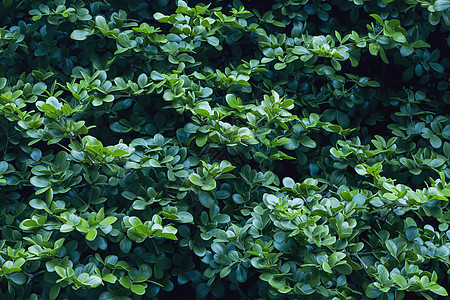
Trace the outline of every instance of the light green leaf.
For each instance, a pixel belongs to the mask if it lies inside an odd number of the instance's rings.
[[[114,223],[117,219],[116,217],[111,216],[109,217],[108,217],[102,220],[99,224],[100,226],[104,226],[109,225]]]
[[[131,287],[131,291],[136,294],[139,295],[141,295],[145,294],[146,288],[146,284],[133,284]]]
[[[86,235],[86,239],[89,241],[93,241],[96,238],[97,234],[97,230],[94,228],[89,228],[89,229]]]
[[[448,0],[437,0],[434,4],[433,6],[436,11],[444,11],[448,9],[450,9],[450,1]]]
[[[190,182],[198,186],[202,186],[203,184],[202,178],[197,174],[195,173],[193,173],[189,175],[189,178]]]
[[[75,30],[71,33],[70,38],[74,39],[72,40],[82,41],[86,39],[89,34],[90,36],[91,32],[91,31],[87,29],[82,29],[84,30]]]
[[[409,287],[409,285],[406,279],[401,275],[397,273],[391,273],[391,277],[394,281],[401,289],[405,289]]]

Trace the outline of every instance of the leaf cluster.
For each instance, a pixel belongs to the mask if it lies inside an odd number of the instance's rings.
[[[449,0],[338,0],[214,1],[204,4],[192,1],[82,0],[26,1],[4,0],[0,6],[0,294],[2,299],[137,299],[146,298],[343,299],[401,299],[419,296],[431,299],[447,295],[450,265],[450,182],[450,102],[448,60],[450,9]]]

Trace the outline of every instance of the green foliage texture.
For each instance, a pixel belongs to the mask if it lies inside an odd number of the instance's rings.
[[[450,217],[448,202],[450,195],[450,101],[449,82],[450,0],[336,0],[212,1],[206,3],[160,0],[49,1],[3,0],[0,6],[0,299],[9,299],[285,299],[435,299],[446,296],[449,279]]]

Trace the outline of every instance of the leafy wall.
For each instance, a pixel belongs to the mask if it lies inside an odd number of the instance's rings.
[[[448,295],[450,238],[448,200],[450,193],[450,126],[449,57],[450,0],[340,0],[212,1],[207,5],[189,1],[54,1],[4,0],[0,7],[0,265],[0,299],[189,299],[196,298],[399,299],[420,296],[430,299]]]

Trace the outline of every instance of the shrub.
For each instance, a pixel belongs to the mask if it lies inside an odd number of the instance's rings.
[[[0,286],[2,299],[87,299],[196,298],[400,299],[421,296],[430,299],[448,295],[444,285],[449,281],[450,213],[448,209],[450,141],[449,59],[443,55],[449,47],[450,4],[449,0],[340,0],[212,1],[208,4],[180,1],[51,1],[3,0],[0,12],[0,134],[0,181],[1,199]]]

